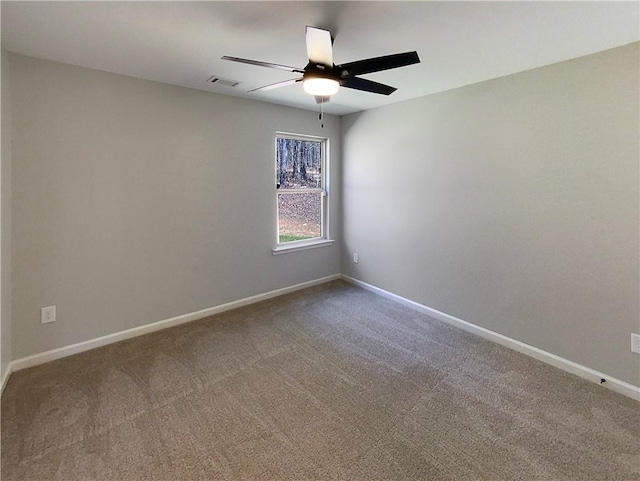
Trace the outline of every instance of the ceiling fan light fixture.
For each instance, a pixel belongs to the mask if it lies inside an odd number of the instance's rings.
[[[303,80],[303,88],[306,93],[316,96],[327,97],[336,94],[339,88],[339,82],[333,79],[327,78],[314,77]]]
[[[410,65],[420,62],[417,52],[413,51],[359,60],[338,65],[333,64],[333,37],[328,30],[307,26],[306,31],[306,41],[308,58],[309,62],[304,68],[300,68],[236,57],[222,56],[223,60],[293,72],[303,76],[248,90],[250,92],[271,90],[277,88],[302,82],[304,91],[315,97],[317,103],[321,104],[329,101],[331,96],[337,93],[340,87],[384,95],[391,95],[397,88],[360,77],[361,75],[393,69]]]

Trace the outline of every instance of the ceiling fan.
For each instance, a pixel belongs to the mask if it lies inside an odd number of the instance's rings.
[[[303,69],[277,64],[235,57],[223,56],[221,59],[247,64],[277,69],[302,74],[302,77],[283,81],[253,89],[248,92],[269,90],[302,82],[305,92],[315,96],[317,103],[329,102],[330,96],[337,92],[340,86],[363,91],[385,95],[389,95],[398,89],[391,86],[358,77],[359,75],[382,71],[419,63],[420,60],[416,51],[396,54],[360,60],[339,65],[333,63],[332,39],[330,31],[314,27],[306,26],[306,45],[309,62]]]

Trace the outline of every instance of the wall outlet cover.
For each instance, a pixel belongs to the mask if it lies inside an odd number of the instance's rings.
[[[45,307],[41,308],[41,323],[43,324],[48,323],[55,322],[56,318],[56,306],[47,306],[49,307]]]
[[[635,353],[640,354],[640,334],[631,333],[631,351]]]

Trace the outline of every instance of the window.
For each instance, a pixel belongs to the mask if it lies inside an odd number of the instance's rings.
[[[326,239],[326,210],[327,202],[326,179],[326,139],[286,134],[276,134],[276,161],[277,241],[279,247],[287,247],[319,245]]]

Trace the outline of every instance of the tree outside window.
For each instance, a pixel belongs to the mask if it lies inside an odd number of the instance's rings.
[[[326,193],[324,177],[325,163],[325,139],[278,134],[276,138],[276,173],[278,228],[278,244],[315,239],[325,238],[324,226],[325,220]]]

